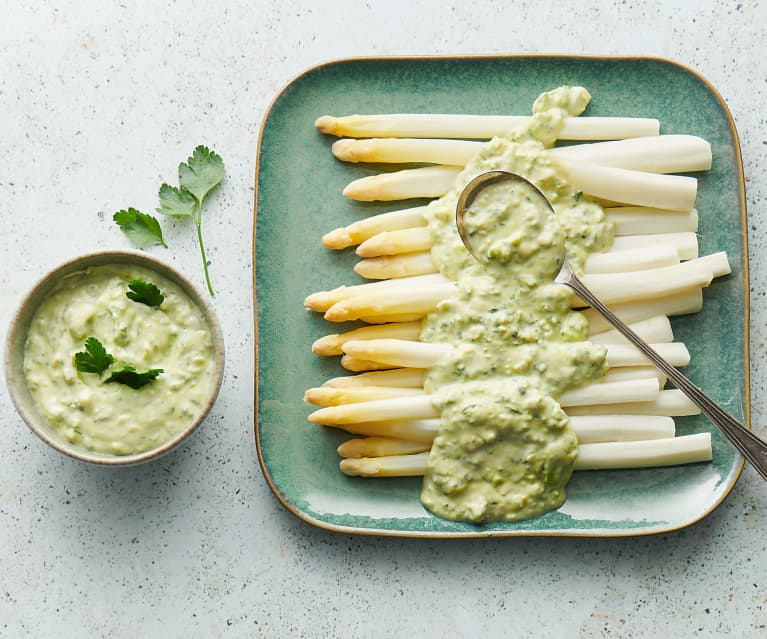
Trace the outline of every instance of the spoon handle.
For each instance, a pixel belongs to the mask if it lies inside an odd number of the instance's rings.
[[[613,313],[579,280],[568,263],[566,259],[555,281],[568,286],[607,320],[633,344],[685,394],[710,420],[714,422],[764,479],[767,480],[767,444],[721,408],[685,376],[665,360]]]

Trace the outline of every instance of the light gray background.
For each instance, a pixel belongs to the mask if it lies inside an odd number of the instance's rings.
[[[222,392],[209,419],[183,450],[149,466],[117,472],[91,468],[60,457],[35,439],[14,412],[6,392],[0,393],[0,637],[341,637],[376,636],[657,637],[767,637],[767,486],[748,468],[724,505],[704,521],[684,531],[659,537],[608,541],[530,539],[438,542],[347,537],[311,528],[282,509],[268,489],[258,467],[253,438],[253,343],[250,260],[254,164],[259,123],[273,95],[295,74],[326,59],[359,55],[547,52],[663,55],[696,68],[718,88],[730,107],[741,136],[750,220],[753,424],[764,436],[767,245],[765,241],[767,64],[765,58],[767,7],[757,2],[574,2],[499,2],[455,3],[441,0],[226,2],[0,2],[0,330],[4,331],[21,296],[46,269],[80,252],[128,246],[111,221],[113,211],[130,205],[151,212],[160,182],[174,178],[176,164],[202,141],[224,156],[228,178],[204,219],[217,309],[227,338],[227,370]],[[202,282],[192,228],[179,225],[167,230],[173,248],[150,250]]]

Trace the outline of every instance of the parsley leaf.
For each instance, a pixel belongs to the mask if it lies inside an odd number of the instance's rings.
[[[164,372],[164,369],[149,369],[143,372],[138,372],[135,367],[129,364],[123,364],[122,369],[112,372],[111,376],[104,381],[104,383],[120,383],[128,386],[134,389],[138,389],[155,380],[160,374]]]
[[[163,238],[159,221],[155,217],[141,212],[131,207],[126,210],[120,210],[113,215],[113,219],[135,245],[143,245],[153,243],[159,243],[168,248]]]
[[[159,193],[160,207],[157,211],[166,215],[177,216],[188,216],[193,217],[196,211],[197,201],[194,195],[185,189],[176,187],[163,183],[160,188]]]
[[[192,156],[188,158],[186,163],[181,163],[178,168],[180,188],[163,183],[159,191],[160,206],[156,212],[173,216],[188,216],[192,218],[196,226],[206,283],[211,297],[214,293],[209,275],[201,229],[201,217],[203,202],[208,195],[215,189],[224,177],[224,163],[220,156],[203,145],[199,145],[194,150]]]
[[[130,290],[125,295],[133,301],[144,304],[151,307],[160,307],[165,298],[159,288],[153,284],[142,280],[135,279],[130,281],[128,286]]]
[[[85,351],[76,353],[74,357],[76,369],[80,372],[94,373],[99,375],[105,371],[114,361],[114,357],[108,353],[100,341],[94,337],[88,337],[85,342]]]
[[[178,168],[180,185],[189,192],[201,203],[209,193],[220,183],[224,176],[224,166],[222,158],[201,144],[194,149],[192,156],[187,159],[187,163],[181,163]]]

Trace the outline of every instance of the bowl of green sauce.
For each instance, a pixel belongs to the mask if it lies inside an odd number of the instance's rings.
[[[23,300],[10,325],[6,344],[5,375],[12,400],[23,420],[38,437],[57,450],[78,460],[109,466],[129,466],[156,459],[182,443],[203,421],[218,395],[224,372],[224,344],[220,325],[211,304],[185,277],[163,262],[138,251],[108,251],[84,255],[64,263],[46,274]]]

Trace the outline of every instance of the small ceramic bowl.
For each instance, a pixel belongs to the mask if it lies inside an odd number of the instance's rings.
[[[55,268],[44,276],[24,299],[12,320],[7,337],[5,356],[5,375],[11,398],[19,414],[34,433],[53,448],[71,457],[82,461],[109,466],[130,466],[156,459],[178,446],[197,428],[207,415],[217,396],[222,383],[224,368],[224,342],[219,322],[210,303],[186,278],[166,264],[144,253],[126,250],[97,252],[73,259]],[[137,266],[149,269],[177,284],[201,311],[210,331],[215,359],[211,384],[200,413],[177,434],[158,447],[135,454],[119,455],[92,451],[69,441],[52,428],[38,410],[27,386],[24,370],[24,351],[31,320],[41,304],[61,280],[66,276],[84,269],[104,265],[118,265]]]

